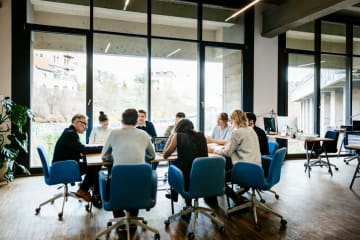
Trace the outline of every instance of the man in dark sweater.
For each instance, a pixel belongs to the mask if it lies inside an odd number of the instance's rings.
[[[268,141],[265,131],[260,128],[256,126],[256,116],[255,114],[251,112],[247,112],[246,115],[248,119],[249,125],[251,127],[254,129],[258,137],[260,148],[261,155],[267,155],[269,154],[269,150]]]
[[[156,137],[157,135],[154,125],[149,121],[146,121],[146,111],[144,110],[138,110],[138,120],[136,128],[146,131],[150,137],[151,138]]]
[[[65,129],[57,141],[55,146],[53,158],[53,162],[68,160],[76,160],[79,164],[81,175],[85,174],[84,179],[76,193],[77,196],[82,198],[87,201],[93,201],[94,206],[101,207],[101,203],[99,195],[98,170],[100,170],[100,166],[95,166],[89,167],[86,162],[80,162],[84,155],[90,153],[100,153],[103,147],[95,146],[86,146],[80,142],[79,134],[81,134],[85,132],[87,128],[87,117],[82,114],[75,114],[72,119],[72,123],[69,127]],[[93,199],[91,197],[89,190],[93,186]]]

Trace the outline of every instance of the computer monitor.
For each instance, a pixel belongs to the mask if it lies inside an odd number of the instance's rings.
[[[352,130],[355,131],[360,131],[360,120],[353,120],[352,123]]]
[[[267,133],[273,132],[277,132],[276,131],[275,119],[272,117],[265,117],[263,118],[264,120],[264,128]]]

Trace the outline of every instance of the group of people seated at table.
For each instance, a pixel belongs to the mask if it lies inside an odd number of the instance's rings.
[[[81,143],[79,135],[85,132],[87,128],[87,117],[81,113],[73,116],[71,125],[63,131],[55,146],[53,161],[78,160],[81,172],[85,176],[76,194],[87,201],[92,201],[95,207],[101,207],[101,200],[99,196],[98,176],[99,166],[87,166],[86,162],[79,161],[88,153],[101,152],[103,161],[112,161],[114,165],[130,163],[145,163],[155,158],[155,153],[150,136],[156,136],[156,131],[154,125],[146,119],[146,111],[129,108],[122,113],[121,120],[122,128],[109,130],[108,125],[108,118],[104,112],[100,112],[99,121],[100,125],[91,132],[89,143],[103,143],[101,147],[94,145],[86,145]],[[232,112],[229,119],[228,114],[224,112],[218,115],[217,123],[210,136],[206,136],[201,132],[195,130],[192,121],[185,118],[185,114],[181,112],[176,115],[175,124],[168,129],[169,137],[164,150],[164,158],[168,158],[173,152],[177,150],[177,159],[171,163],[182,169],[185,177],[185,186],[188,187],[191,169],[193,160],[198,157],[206,157],[210,152],[226,157],[226,177],[229,182],[233,164],[239,161],[248,161],[261,165],[261,155],[268,154],[269,150],[266,136],[264,131],[255,125],[256,115],[252,113],[246,113],[239,109]],[[226,194],[237,204],[242,199],[240,194],[234,192],[230,187],[226,186]],[[120,217],[125,215],[125,210],[132,216],[139,214],[137,209],[124,209],[113,212],[114,217]],[[211,206],[217,205],[217,198],[204,199]],[[166,196],[177,201],[177,192],[172,192]],[[221,147],[214,147],[207,143],[216,143]],[[93,192],[92,197],[89,192],[91,188]],[[188,206],[192,202],[186,202]]]

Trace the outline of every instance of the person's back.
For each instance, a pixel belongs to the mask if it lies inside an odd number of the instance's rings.
[[[104,147],[105,150],[111,148],[111,154],[113,159],[114,165],[125,163],[145,163],[145,153],[147,148],[152,147],[149,138],[145,132],[141,130],[137,129],[133,127],[128,127],[126,126],[120,129],[112,130],[108,138]]]
[[[261,164],[261,159],[259,143],[258,138],[254,130],[250,127],[242,127],[233,131],[230,138],[230,149],[234,148],[234,152],[229,151],[231,154],[231,158],[233,163],[240,161],[254,162],[255,163]]]
[[[261,155],[268,155],[269,153],[268,139],[266,135],[265,131],[260,128],[256,126],[256,116],[255,114],[251,112],[247,112],[246,115],[248,119],[248,125],[253,128],[257,135],[259,143]]]
[[[192,165],[193,160],[198,157],[206,157],[208,156],[206,140],[205,136],[200,132],[185,133],[179,132],[177,135],[177,154],[178,158],[173,164],[180,168],[183,171],[184,175],[189,177]]]

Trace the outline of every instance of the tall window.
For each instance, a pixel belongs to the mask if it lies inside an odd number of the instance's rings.
[[[95,34],[94,39],[93,72],[93,126],[98,125],[97,117],[100,111],[104,111],[108,115],[110,126],[119,128],[121,120],[121,114],[125,108],[146,108],[147,100],[146,90],[147,88],[147,64],[146,39],[113,35]]]
[[[85,113],[86,91],[86,70],[85,37],[66,34],[49,33],[39,32],[33,32],[32,55],[31,102],[31,108],[35,115],[35,119],[31,124],[31,167],[41,166],[40,161],[36,152],[36,146],[41,145],[47,148],[48,157],[51,159],[56,141],[62,132],[64,128],[70,125],[72,116],[76,113]]]

